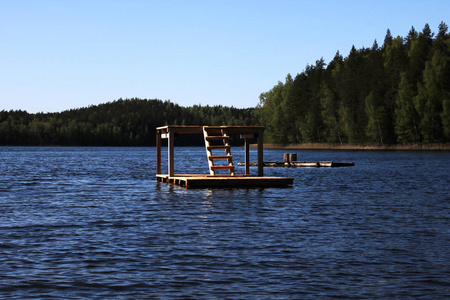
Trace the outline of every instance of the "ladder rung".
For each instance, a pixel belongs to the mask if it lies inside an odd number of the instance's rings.
[[[209,156],[210,161],[211,160],[216,159],[232,159],[233,156],[231,155],[219,155],[215,156]]]
[[[206,140],[228,140],[229,138],[229,136],[208,136],[207,135]]]
[[[215,146],[207,146],[207,150],[222,149],[230,149],[230,146],[228,145],[217,145]]]
[[[233,170],[236,168],[233,166],[211,166],[211,168],[210,166],[211,170],[224,169],[228,169]]]

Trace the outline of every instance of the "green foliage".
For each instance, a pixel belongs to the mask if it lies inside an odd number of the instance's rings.
[[[327,66],[323,59],[317,60],[315,65],[307,65],[304,71],[293,77],[288,73],[284,82],[279,82],[268,91],[261,93],[259,105],[255,108],[241,109],[219,106],[202,106],[182,107],[169,101],[132,99],[120,99],[114,102],[56,113],[42,114],[29,114],[24,111],[0,111],[0,145],[150,145],[155,144],[155,127],[166,125],[266,125],[266,142],[282,144],[311,142],[348,143],[352,144],[375,143],[381,144],[450,142],[450,38],[447,25],[442,22],[435,37],[426,23],[421,33],[412,28],[406,38],[399,37],[393,38],[388,29],[382,47],[375,40],[371,48],[352,49],[346,58],[338,53]]]
[[[403,73],[399,88],[398,96],[396,100],[395,118],[396,122],[395,126],[395,130],[397,134],[398,141],[401,143],[416,143],[420,141],[420,138],[418,130],[418,121],[419,117],[415,108],[413,100],[416,95],[416,92],[412,83],[408,81],[406,73]]]
[[[443,111],[441,115],[444,131],[444,135],[446,139],[450,139],[450,99],[448,98],[443,101]]]
[[[191,107],[182,107],[169,101],[133,99],[121,99],[108,103],[86,108],[68,110],[60,113],[36,114],[29,114],[24,111],[0,111],[0,145],[52,145],[75,146],[147,146],[154,145],[156,140],[156,127],[167,125],[259,125],[258,109],[251,108],[245,109],[239,109],[231,107],[215,106],[203,106],[195,105]],[[190,143],[189,139],[180,139],[179,144]]]
[[[338,116],[338,105],[336,97],[333,93],[327,86],[323,86],[321,90],[320,96],[321,108],[321,115],[323,120],[324,126],[323,132],[326,142],[333,143],[338,143],[342,144],[342,141]]]
[[[418,89],[418,94],[415,100],[415,106],[421,118],[419,126],[421,134],[425,142],[439,142],[444,141],[444,132],[448,131],[447,127],[442,127],[447,123],[440,119],[446,115],[443,111],[443,101],[450,98],[450,59],[449,38],[446,25],[441,23],[439,33],[431,49],[432,54],[431,58],[425,64],[425,68],[423,72],[423,84],[419,84]]]
[[[386,139],[386,119],[387,117],[385,108],[378,97],[374,96],[373,91],[365,98],[365,105],[366,113],[368,117],[368,123],[366,129],[366,134],[369,142],[374,143],[378,143],[384,146],[384,142]]]
[[[435,38],[427,23],[421,33],[412,28],[406,38],[399,37],[393,38],[388,29],[382,48],[375,40],[372,48],[352,49],[347,57],[343,58],[338,52],[333,60],[325,67],[323,60],[317,61],[315,66],[307,66],[304,71],[296,75],[294,82],[289,74],[285,83],[280,82],[271,90],[261,94],[261,102],[259,108],[270,141],[277,143],[325,142],[334,143],[376,143],[381,144],[450,142],[450,38],[447,25],[442,22],[439,26],[439,31]]]

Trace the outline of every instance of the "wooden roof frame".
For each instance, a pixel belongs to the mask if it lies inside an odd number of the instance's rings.
[[[245,175],[250,175],[249,168],[250,163],[249,158],[250,139],[257,139],[258,161],[258,176],[263,176],[263,138],[264,126],[188,126],[166,125],[168,126],[157,127],[156,132],[156,148],[157,158],[156,175],[161,174],[161,139],[168,139],[168,174],[171,178],[175,175],[174,168],[174,139],[179,134],[199,134],[203,135],[203,127],[207,127],[210,129],[216,129],[219,131],[225,129],[228,135],[239,134],[241,139],[244,139],[245,143]]]

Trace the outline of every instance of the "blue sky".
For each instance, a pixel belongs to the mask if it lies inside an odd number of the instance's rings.
[[[399,1],[391,0],[327,1],[323,0],[305,1],[261,1],[177,1],[51,0],[0,0],[0,110],[21,109],[30,112],[55,112],[108,102],[121,98],[140,98],[168,100],[183,106],[200,105],[222,105],[238,107],[255,107],[258,103],[260,94],[270,89],[290,73],[294,76],[322,57],[327,64],[339,50],[345,58],[354,44],[356,48],[371,47],[376,38],[381,47],[388,27],[394,37],[407,35],[413,25],[418,32],[428,23],[433,32],[437,32],[439,23],[443,21],[450,25],[450,1]]]

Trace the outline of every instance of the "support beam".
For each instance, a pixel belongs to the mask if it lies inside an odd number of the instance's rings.
[[[245,175],[250,175],[249,166],[250,161],[249,154],[249,140],[247,137],[245,140]]]
[[[170,177],[173,177],[174,175],[174,133],[171,131],[169,131],[168,136],[168,173]]]
[[[161,174],[161,133],[158,129],[157,131],[156,138],[156,175]]]
[[[263,133],[259,131],[257,139],[258,155],[258,176],[264,176],[263,168],[264,164],[263,157]]]
[[[243,133],[245,134],[240,134],[240,139],[252,139],[256,137],[256,134],[254,133]]]

